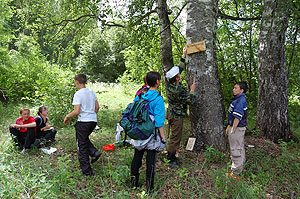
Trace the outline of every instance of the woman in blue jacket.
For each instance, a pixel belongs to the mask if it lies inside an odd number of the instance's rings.
[[[164,101],[157,91],[157,89],[160,85],[161,81],[161,76],[158,72],[153,71],[146,73],[146,82],[150,88],[147,92],[141,95],[136,97],[134,101],[136,101],[142,98],[148,101],[152,101],[149,104],[149,112],[154,118],[155,127],[155,132],[146,140],[133,140],[133,146],[135,147],[135,151],[131,166],[131,188],[138,187],[139,175],[139,169],[142,164],[142,160],[144,152],[148,153],[147,154],[146,159],[146,167],[147,165],[146,174],[146,181],[147,191],[151,191],[154,187],[154,179],[157,154],[158,151],[162,151],[166,143],[166,139],[164,131],[165,109],[164,105]]]

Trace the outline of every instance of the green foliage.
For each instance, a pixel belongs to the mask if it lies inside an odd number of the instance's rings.
[[[124,72],[125,68],[124,59],[122,54],[120,53],[123,48],[124,32],[117,29],[112,28],[103,32],[98,29],[94,29],[89,36],[82,40],[80,50],[80,55],[77,60],[78,64],[78,67],[80,71],[89,75],[91,81],[106,82],[113,82],[119,76]]]
[[[81,174],[77,157],[77,150],[74,126],[69,126],[59,129],[57,136],[57,141],[54,146],[59,150],[51,155],[46,155],[38,149],[34,149],[23,155],[13,146],[8,130],[8,123],[13,122],[18,112],[19,107],[25,106],[30,107],[36,107],[31,104],[0,104],[0,117],[5,119],[0,121],[0,198],[75,198],[154,198],[158,197],[179,198],[264,198],[268,196],[287,198],[293,193],[295,197],[300,194],[299,183],[300,176],[299,151],[299,143],[293,142],[281,142],[279,146],[267,142],[252,148],[246,148],[247,161],[240,181],[226,177],[224,173],[229,171],[230,167],[229,151],[222,153],[210,146],[205,152],[196,153],[184,151],[184,145],[189,137],[184,137],[179,154],[182,161],[182,167],[171,167],[163,161],[165,154],[158,154],[156,169],[155,184],[156,191],[151,195],[145,193],[145,163],[140,170],[140,182],[143,186],[135,190],[130,190],[130,166],[134,152],[133,148],[120,145],[116,146],[114,151],[104,151],[97,163],[92,165],[96,175],[92,177],[85,177]],[[121,116],[121,112],[132,99],[136,89],[115,84],[96,83],[86,85],[96,91],[101,108],[98,115],[100,130],[92,133],[90,137],[96,148],[101,149],[103,145],[110,144],[114,142],[116,124]],[[185,119],[184,132],[190,127]],[[273,148],[268,148],[269,143]]]
[[[61,69],[59,65],[49,63],[44,56],[40,53],[39,46],[31,37],[24,35],[18,38],[20,39],[15,44],[18,46],[18,51],[13,50],[8,53],[6,64],[1,66],[4,71],[0,76],[1,86],[4,91],[4,96],[12,101],[17,101],[34,102],[38,106],[45,105],[49,107],[50,111],[50,117],[55,124],[61,123],[63,116],[71,109],[71,101],[75,88],[73,81],[74,74],[69,69]]]
[[[256,108],[258,81],[257,63],[258,45],[258,38],[260,26],[260,21],[248,21],[224,20],[218,19],[217,39],[218,43],[217,45],[218,49],[217,53],[218,59],[219,71],[225,103],[225,107],[228,107],[232,97],[232,89],[235,82],[240,81],[246,81],[248,85],[249,89],[247,96],[248,101]],[[232,16],[238,17],[251,18],[261,16],[262,10],[262,0],[258,0],[254,1],[219,1],[219,8],[222,13]]]
[[[216,162],[223,163],[225,161],[225,157],[224,153],[223,153],[220,151],[216,149],[212,146],[208,146],[207,145],[206,150],[203,154],[203,155],[206,159],[206,161],[211,162]]]
[[[289,120],[291,128],[291,130],[296,139],[300,140],[300,128],[299,124],[300,118],[300,106],[299,97],[293,97],[295,98],[290,98],[289,101],[288,111],[289,113]]]

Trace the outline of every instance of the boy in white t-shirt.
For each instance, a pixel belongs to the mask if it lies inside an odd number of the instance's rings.
[[[101,153],[94,147],[89,138],[89,136],[92,132],[96,126],[97,122],[97,113],[99,109],[99,105],[97,100],[96,93],[90,89],[86,88],[87,79],[85,74],[79,74],[75,76],[75,85],[78,90],[73,97],[73,101],[72,105],[74,105],[74,110],[66,116],[64,120],[64,124],[69,124],[70,118],[78,115],[78,119],[75,125],[76,133],[76,138],[78,149],[78,157],[81,169],[84,175],[89,176],[95,175],[94,174],[90,164],[89,156],[91,156],[91,164],[98,160],[101,155]]]

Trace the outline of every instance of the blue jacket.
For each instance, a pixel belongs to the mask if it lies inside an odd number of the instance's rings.
[[[149,110],[150,114],[154,115],[155,127],[162,127],[164,126],[165,116],[165,112],[164,101],[162,97],[157,95],[159,95],[159,93],[155,90],[147,90],[149,91],[141,96],[144,100],[153,101],[149,103]],[[135,101],[139,100],[139,96],[135,96],[137,97],[133,100]]]
[[[248,125],[247,120],[247,111],[248,109],[244,93],[234,97],[229,107],[228,114],[228,125],[233,126],[234,117],[240,120],[239,124],[238,122],[238,127],[244,127]]]

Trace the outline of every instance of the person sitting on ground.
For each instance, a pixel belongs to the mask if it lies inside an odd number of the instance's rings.
[[[36,125],[36,139],[40,139],[42,141],[47,141],[45,142],[51,141],[51,142],[55,141],[55,136],[57,132],[51,125],[47,124],[48,122],[48,117],[47,119],[48,111],[48,110],[46,106],[40,106],[38,112],[39,117],[35,117]]]
[[[16,145],[21,149],[23,154],[26,150],[30,149],[35,140],[35,131],[36,123],[34,119],[34,117],[30,116],[30,110],[27,108],[22,108],[21,107],[20,112],[21,117],[16,119],[16,124],[11,124],[10,127],[10,132]]]
[[[80,73],[74,77],[76,87],[78,90],[73,97],[73,101],[72,105],[74,105],[74,110],[65,116],[64,124],[68,124],[71,118],[78,115],[78,119],[75,125],[76,133],[76,137],[78,152],[78,157],[81,169],[83,174],[87,176],[93,176],[94,174],[93,169],[91,168],[89,156],[91,156],[91,163],[95,162],[100,158],[101,154],[94,146],[90,140],[89,137],[95,128],[97,123],[97,114],[100,108],[97,99],[96,94],[92,89],[86,88],[87,78],[85,74]]]

